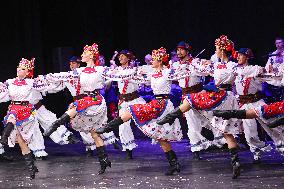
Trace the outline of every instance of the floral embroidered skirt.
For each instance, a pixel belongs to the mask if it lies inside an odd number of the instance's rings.
[[[148,103],[131,105],[130,104],[129,109],[133,119],[140,130],[146,135],[156,140],[160,140],[158,139],[169,141],[177,141],[181,140],[182,136],[182,133],[179,121],[177,118],[175,121],[172,125],[167,124],[161,125],[156,124],[156,121],[164,116],[174,109],[174,107],[171,101],[167,99],[154,99]]]
[[[87,133],[91,130],[95,130],[101,127],[104,127],[107,122],[107,108],[106,103],[104,99],[101,95],[97,95],[94,99],[94,97],[90,97],[88,96],[81,99],[77,100],[72,104],[76,106],[78,112],[76,116],[71,120],[71,127],[76,130],[79,131]]]

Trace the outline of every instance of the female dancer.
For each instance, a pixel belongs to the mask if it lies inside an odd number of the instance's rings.
[[[53,132],[62,124],[71,120],[71,127],[76,130],[82,132],[88,133],[90,132],[94,140],[96,145],[96,149],[98,156],[101,168],[97,174],[103,174],[107,167],[111,167],[111,163],[108,157],[104,147],[104,143],[100,135],[95,132],[99,128],[104,127],[107,121],[107,110],[106,103],[103,97],[100,93],[100,89],[104,87],[105,80],[102,76],[104,71],[106,71],[106,67],[101,66],[97,66],[99,59],[99,52],[98,45],[95,43],[91,46],[86,45],[83,52],[81,56],[83,62],[87,63],[87,66],[85,67],[78,68],[72,71],[67,72],[63,72],[51,74],[46,75],[46,79],[51,82],[62,81],[67,81],[72,80],[76,86],[76,91],[77,95],[76,98],[72,104],[70,104],[69,109],[58,119],[52,125],[51,129],[47,130],[43,135],[48,136]]]
[[[0,142],[3,144],[7,144],[11,147],[13,147],[17,141],[24,157],[25,162],[28,168],[31,179],[35,178],[35,174],[38,170],[34,163],[33,155],[28,145],[33,143],[36,139],[35,140],[36,135],[34,135],[39,129],[39,124],[35,116],[35,109],[31,102],[32,102],[34,93],[40,91],[38,92],[43,92],[48,89],[48,84],[45,80],[38,78],[32,79],[33,75],[34,65],[34,58],[30,61],[23,58],[20,62],[17,71],[17,77],[13,79],[9,79],[5,82],[0,84],[0,102],[11,101],[7,114],[4,119],[5,127]]]
[[[211,127],[218,130],[222,132],[228,144],[228,146],[231,156],[231,163],[233,167],[233,178],[237,178],[240,174],[240,165],[237,150],[237,143],[233,135],[234,134],[239,134],[241,131],[240,125],[234,120],[228,120],[218,119],[212,116],[212,109],[222,109],[230,107],[238,108],[238,104],[236,100],[231,91],[231,86],[234,80],[234,76],[233,71],[237,64],[229,60],[229,57],[232,52],[234,52],[234,45],[232,41],[228,39],[226,35],[222,35],[221,37],[215,40],[216,53],[221,62],[217,62],[212,65],[208,64],[211,62],[207,61],[206,60],[206,64],[200,65],[200,72],[204,72],[205,76],[209,71],[214,78],[217,88],[212,90],[213,89],[207,89],[207,91],[202,91],[198,93],[193,93],[188,95],[183,102],[183,104],[170,113],[156,123],[162,125],[168,123],[172,123],[175,119],[191,109],[198,109],[200,113],[209,120],[211,121]]]
[[[97,130],[97,133],[107,132],[130,120],[132,117],[139,129],[145,134],[153,139],[158,140],[162,148],[165,153],[170,165],[169,169],[166,173],[166,175],[171,175],[176,172],[180,172],[180,165],[177,159],[177,157],[170,144],[169,141],[177,141],[182,139],[182,133],[180,127],[179,121],[175,120],[172,124],[158,125],[156,124],[156,120],[161,117],[168,113],[170,110],[174,108],[172,103],[169,99],[169,96],[171,88],[171,79],[176,76],[173,76],[173,70],[167,68],[165,65],[168,61],[168,55],[165,48],[161,47],[160,49],[152,51],[152,67],[154,68],[152,72],[143,73],[143,70],[138,71],[138,75],[132,79],[142,83],[150,82],[152,87],[155,98],[148,103],[144,104],[138,104],[130,105],[127,110],[123,113],[118,118],[113,120],[107,124],[107,127],[103,128]],[[125,76],[118,74],[121,78],[126,78],[126,74]],[[127,72],[130,73],[131,71]]]

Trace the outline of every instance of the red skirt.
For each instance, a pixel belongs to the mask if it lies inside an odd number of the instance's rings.
[[[103,97],[101,95],[97,95],[93,97],[91,96],[86,96],[80,99],[74,101],[76,102],[72,103],[77,107],[77,111],[80,112],[84,111],[86,109],[91,106],[95,105],[99,105],[102,103]]]
[[[19,126],[29,118],[33,111],[33,105],[31,104],[27,104],[29,105],[10,105],[6,116],[5,115],[3,123],[6,124],[6,122],[10,114],[13,114],[15,116],[16,120],[16,125]]]
[[[201,110],[211,110],[220,105],[226,97],[227,96],[227,92],[223,90],[219,90],[221,91],[215,92],[203,91],[198,93],[194,93],[187,95],[187,100],[191,101],[189,102],[193,107],[193,108]]]
[[[261,110],[262,116],[266,119],[277,117],[279,117],[284,116],[284,101],[280,101],[282,102],[276,102],[269,105],[265,105],[261,106]]]
[[[163,113],[165,110],[167,105],[168,99],[158,99],[160,100],[155,99],[145,104],[140,104],[130,105],[130,111],[133,118],[139,127],[146,124],[150,122],[151,120],[159,118]]]

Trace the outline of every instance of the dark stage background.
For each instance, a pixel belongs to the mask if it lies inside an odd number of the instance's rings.
[[[132,49],[140,60],[153,49],[162,46],[166,47],[170,52],[180,40],[185,40],[193,44],[193,56],[205,47],[206,51],[200,57],[209,58],[214,52],[214,40],[222,34],[228,35],[235,43],[236,49],[243,47],[251,47],[256,55],[256,63],[262,65],[267,61],[261,56],[275,50],[274,39],[278,36],[284,36],[284,18],[282,1],[262,0],[234,0],[230,1],[218,0],[193,0],[161,0],[157,1],[151,0],[112,0],[97,1],[91,0],[51,0],[45,1],[33,0],[11,1],[1,5],[0,12],[1,25],[0,36],[0,49],[1,59],[0,82],[16,76],[16,67],[22,57],[31,58],[36,57],[36,74],[45,74],[49,72],[57,72],[64,69],[64,63],[70,55],[80,55],[85,44],[91,44],[95,42],[99,44],[101,53],[109,60],[115,50]],[[64,101],[65,97],[63,93],[58,94],[50,95],[44,100],[47,107],[58,115],[62,114],[68,105]],[[7,103],[1,103],[1,118],[7,109]]]

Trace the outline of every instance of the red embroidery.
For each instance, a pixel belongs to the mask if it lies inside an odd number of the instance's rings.
[[[277,116],[284,115],[284,101],[280,101],[282,102],[271,103],[273,104],[267,105],[262,106],[262,110],[263,116],[264,117],[268,119],[268,118],[272,118]]]
[[[162,72],[158,72],[158,73],[152,75],[152,77],[157,78],[159,78],[163,76]]]
[[[250,84],[252,78],[248,78],[244,80],[244,82],[243,87],[244,87],[243,91],[244,95],[247,95],[248,93],[249,88]]]
[[[185,80],[185,87],[188,87],[189,85],[189,77],[186,77]]]
[[[130,107],[132,115],[139,126],[141,126],[148,123],[150,121],[154,119],[156,119],[160,116],[161,116],[165,109],[167,104],[167,100],[165,99],[157,100],[155,99],[150,102],[145,104],[139,104],[131,105]]]
[[[77,111],[79,111],[79,112],[84,110],[89,107],[95,105],[99,105],[101,104],[103,99],[101,95],[98,95],[94,97],[88,96],[87,96],[81,99],[75,101],[74,103],[77,107]]]
[[[23,79],[24,80],[16,79],[15,79],[13,83],[15,85],[20,86],[27,85],[26,81]]]
[[[7,115],[13,114],[17,117],[16,118],[17,125],[19,125],[25,120],[30,117],[31,113],[32,115],[32,111],[33,107],[32,104],[30,104],[26,106],[18,105],[11,105],[9,106]]]
[[[220,104],[227,95],[226,91],[222,90],[218,91],[220,92],[205,92],[193,93],[189,95],[189,98],[192,103],[193,107],[197,109],[205,110],[209,110],[214,108]]]
[[[97,72],[95,69],[96,68],[87,67],[85,68],[84,69],[82,72],[89,74]]]
[[[129,82],[130,81],[126,80],[124,82],[123,90],[122,88],[122,93],[120,94],[126,94]],[[124,101],[119,100],[118,106],[120,106]]]
[[[181,61],[179,61],[181,65],[182,64],[188,64],[188,65],[192,63],[193,58],[191,56],[189,59],[183,62]],[[185,87],[188,87],[189,85],[189,81],[190,77],[186,76],[188,77],[185,77]]]
[[[79,76],[78,81],[76,88],[76,95],[79,95],[80,93],[81,87],[80,78]]]
[[[217,65],[217,69],[227,69],[227,68],[226,64],[221,64],[223,63]]]
[[[122,94],[126,94],[129,82],[130,81],[126,80],[124,82],[123,91],[122,89]]]

